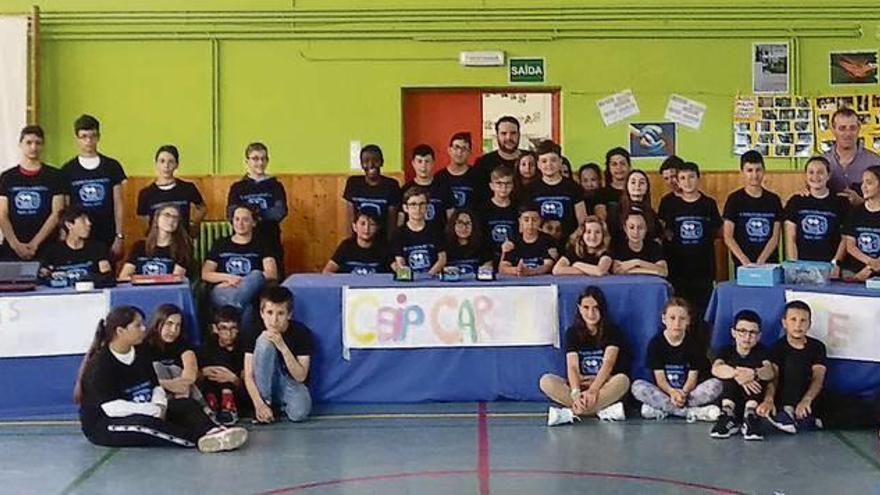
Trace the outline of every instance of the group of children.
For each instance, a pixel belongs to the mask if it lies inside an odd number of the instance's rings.
[[[646,364],[652,375],[647,379],[639,379],[629,384],[626,340],[609,319],[604,295],[598,287],[590,286],[580,295],[574,324],[565,332],[566,378],[548,373],[541,377],[539,386],[546,396],[562,408],[551,407],[548,414],[548,426],[571,423],[583,416],[596,416],[602,420],[617,421],[626,419],[624,400],[628,393],[640,404],[640,417],[659,420],[671,416],[685,418],[688,422],[703,421],[714,422],[709,436],[722,440],[740,432],[746,440],[762,440],[766,432],[774,428],[789,434],[822,428],[824,417],[831,427],[865,427],[876,425],[877,419],[873,404],[855,398],[830,396],[824,389],[826,374],[826,351],[823,343],[807,335],[811,320],[811,308],[801,300],[786,303],[781,323],[785,333],[769,350],[759,343],[764,324],[755,312],[744,309],[735,315],[731,333],[733,345],[720,349],[711,364],[692,322],[690,305],[683,298],[673,297],[667,302],[661,314],[662,328],[648,345]]]

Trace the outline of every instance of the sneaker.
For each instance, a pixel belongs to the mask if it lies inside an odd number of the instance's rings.
[[[823,429],[823,425],[822,420],[814,416],[810,415],[805,418],[795,420],[795,427],[797,431],[812,431],[819,430]]]
[[[754,441],[764,440],[764,438],[760,431],[760,422],[758,417],[754,414],[750,414],[745,417],[742,427],[741,432],[745,440]]]
[[[642,404],[641,409],[641,414],[642,418],[647,419],[661,420],[665,419],[668,415],[666,412],[659,409],[654,408],[647,404]]]
[[[555,426],[574,423],[577,418],[569,408],[557,408],[552,406],[548,408],[547,426]]]
[[[238,422],[239,417],[235,400],[234,393],[228,389],[223,389],[222,394],[220,411],[217,416],[217,417],[221,424],[225,426],[232,426]]]
[[[797,433],[797,430],[794,419],[791,415],[784,410],[780,409],[775,416],[768,416],[767,419],[774,427],[786,433],[793,434]]]
[[[242,446],[247,441],[248,433],[244,428],[238,427],[227,428],[223,427],[217,427],[209,431],[204,435],[198,439],[198,448],[201,453],[214,453],[234,450]]]
[[[626,419],[624,408],[622,402],[617,402],[602,409],[597,412],[597,416],[600,420],[607,421],[622,421]]]
[[[686,420],[689,424],[697,421],[712,422],[717,421],[721,413],[720,408],[716,405],[708,405],[704,406],[687,408]]]
[[[725,439],[730,437],[730,436],[739,432],[739,427],[733,417],[726,414],[721,414],[718,418],[710,433],[710,437],[718,439]]]

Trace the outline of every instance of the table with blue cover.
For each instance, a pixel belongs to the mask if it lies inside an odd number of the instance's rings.
[[[723,347],[734,343],[730,332],[735,314],[741,310],[748,309],[755,311],[763,321],[761,342],[770,348],[784,334],[781,324],[785,302],[785,291],[790,290],[880,298],[880,291],[867,289],[861,284],[834,283],[827,285],[783,285],[772,287],[751,287],[739,286],[734,282],[726,282],[718,285],[714,291],[707,310],[705,319],[712,327],[712,349],[716,352]],[[869,394],[880,388],[880,363],[854,360],[829,358],[826,385],[828,389],[844,394]],[[877,331],[876,327],[864,331]]]
[[[572,322],[576,311],[577,297],[587,286],[596,285],[603,290],[609,305],[610,320],[620,327],[628,342],[634,377],[648,377],[644,363],[647,344],[659,328],[661,310],[672,290],[665,280],[650,276],[613,276],[598,278],[584,276],[509,278],[488,282],[475,281],[443,282],[435,280],[396,282],[388,275],[363,276],[299,274],[290,276],[283,284],[294,293],[294,318],[311,329],[315,346],[310,373],[310,385],[315,400],[325,402],[411,402],[436,401],[544,400],[537,384],[541,375],[548,372],[564,375],[564,350],[546,346],[520,347],[466,347],[403,349],[351,349],[350,360],[343,359],[342,324],[342,292],[344,285],[351,288],[424,287],[443,287],[453,291],[458,287],[495,287],[557,284],[561,341],[564,346],[564,332]]]
[[[28,417],[73,413],[77,410],[72,401],[72,392],[82,354],[73,355],[0,358],[0,417]],[[148,319],[159,305],[167,303],[174,304],[183,309],[185,328],[190,329],[187,336],[189,342],[196,347],[200,344],[200,340],[193,297],[188,283],[170,285],[142,286],[136,287],[126,284],[110,289],[110,306],[131,305],[143,311]],[[42,287],[32,292],[2,294],[2,298],[54,295],[62,296],[76,293],[71,289],[54,289]],[[59,315],[59,329],[63,329],[63,315]]]

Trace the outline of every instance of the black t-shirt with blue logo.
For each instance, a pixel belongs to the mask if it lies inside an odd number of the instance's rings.
[[[843,229],[843,234],[854,238],[857,248],[866,255],[872,258],[880,258],[880,211],[874,212],[868,211],[864,204],[851,211]],[[844,266],[845,268],[855,272],[860,271],[865,265],[851,256],[847,256]]]
[[[793,195],[785,207],[785,220],[795,224],[797,231],[796,243],[799,260],[820,261],[828,262],[836,255],[841,236],[841,229],[850,205],[845,198],[829,193],[825,198],[818,198],[812,196]]]
[[[141,190],[138,196],[137,215],[152,218],[154,211],[157,207],[169,204],[176,206],[180,212],[180,220],[184,226],[190,226],[190,210],[191,204],[204,205],[204,200],[194,183],[179,179],[175,180],[174,186],[169,189],[163,189],[153,183]]]
[[[349,273],[359,275],[367,275],[379,273],[390,273],[390,255],[386,246],[375,241],[369,248],[360,247],[355,239],[350,237],[341,242],[330,259],[338,266],[338,273]]]
[[[23,243],[29,243],[39,231],[51,214],[53,197],[65,194],[65,188],[62,176],[58,170],[44,163],[36,174],[23,173],[20,166],[8,170],[0,174],[0,197],[6,197],[8,202],[9,219],[18,240]]]
[[[65,272],[69,281],[94,280],[99,273],[99,261],[104,260],[108,262],[109,258],[106,245],[98,241],[86,240],[83,247],[79,249],[72,249],[63,241],[56,242],[48,246],[42,255],[42,266],[53,272]]]
[[[623,262],[637,259],[648,262],[656,263],[664,259],[662,248],[658,242],[651,240],[644,240],[641,251],[635,251],[630,248],[628,242],[624,241],[616,244],[612,249],[612,258],[617,261]]]
[[[260,241],[255,236],[248,244],[239,244],[232,241],[232,235],[217,241],[213,246],[207,258],[217,264],[216,272],[240,276],[246,276],[252,271],[263,271],[263,260],[272,256],[265,249]]]
[[[484,192],[481,187],[478,175],[478,171],[473,168],[469,167],[464,174],[458,175],[451,174],[448,169],[444,169],[437,173],[435,177],[448,185],[451,195],[452,207],[459,209],[473,209],[479,204]]]
[[[83,167],[79,162],[79,158],[75,157],[63,165],[61,172],[64,178],[71,204],[81,206],[87,213],[92,223],[91,238],[109,245],[115,241],[116,230],[114,212],[114,206],[113,187],[122,184],[127,177],[120,163],[115,159],[99,154],[99,164],[97,168],[90,170]]]
[[[663,371],[670,386],[677,389],[684,388],[688,373],[693,370],[703,373],[708,369],[708,361],[704,352],[700,347],[697,339],[686,333],[680,345],[672,346],[661,331],[650,341],[647,352],[647,365],[653,371]]]
[[[658,215],[668,230],[672,232],[672,239],[666,243],[665,252],[669,267],[670,278],[711,280],[715,277],[714,240],[722,223],[716,202],[713,198],[701,194],[696,201],[689,202],[673,194],[667,194],[662,200],[659,207]]]
[[[774,222],[782,220],[783,210],[779,196],[765,189],[760,197],[754,198],[742,188],[730,194],[724,208],[723,218],[734,223],[734,239],[747,257],[755,262],[772,236],[773,232]],[[768,263],[778,263],[778,253],[775,249],[768,259]],[[739,266],[739,260],[733,256],[734,266]]]
[[[463,246],[456,242],[448,245],[446,250],[447,258],[446,266],[454,266],[458,268],[461,275],[476,275],[479,269],[479,267],[493,259],[492,254],[486,243],[473,243]]]
[[[538,208],[542,221],[555,220],[560,222],[562,228],[563,238],[567,238],[577,227],[577,219],[575,213],[575,206],[583,201],[583,190],[570,179],[564,178],[558,184],[548,185],[542,180],[538,180],[530,184],[525,192],[526,200]]]
[[[392,255],[404,258],[406,264],[413,272],[418,273],[428,272],[437,261],[439,253],[446,250],[445,243],[441,231],[432,228],[427,224],[419,231],[413,230],[405,223],[399,229],[392,242]]]
[[[371,211],[379,220],[379,227],[383,232],[386,228],[388,211],[390,207],[400,207],[401,193],[399,185],[396,180],[380,175],[380,183],[374,186],[368,185],[364,176],[353,176],[348,178],[342,197],[354,206],[355,211]]]
[[[175,261],[171,254],[171,250],[169,246],[161,247],[157,245],[151,257],[146,253],[146,241],[138,241],[133,247],[127,261],[135,266],[135,274],[149,276],[168,275],[173,274],[175,265],[179,264],[185,268],[185,264],[181,261]]]
[[[149,403],[152,399],[153,390],[159,385],[153,366],[151,354],[145,343],[135,347],[135,357],[133,362],[127,365],[121,362],[115,357],[107,346],[102,347],[89,362],[84,372],[82,388],[83,394],[83,402],[80,411],[80,416],[84,429],[90,430],[98,420],[106,416],[100,405],[117,400],[121,400],[139,403]]]
[[[507,240],[513,241],[517,235],[518,231],[518,209],[516,203],[511,200],[511,204],[505,207],[500,207],[490,200],[486,201],[479,213],[483,226],[483,233],[497,259],[500,255],[501,249],[501,245]]]
[[[540,267],[544,264],[545,260],[549,260],[553,261],[551,250],[556,249],[556,244],[554,239],[550,236],[540,231],[536,240],[532,243],[528,243],[519,236],[512,240],[514,244],[514,249],[505,255],[505,260],[516,267],[522,259],[525,266],[532,269]]]
[[[596,376],[604,362],[604,354],[607,347],[616,347],[620,350],[613,369],[614,374],[622,372],[626,369],[623,357],[623,342],[619,329],[610,323],[605,325],[602,342],[591,342],[592,339],[588,339],[583,330],[573,326],[568,328],[565,335],[565,353],[578,353],[581,375],[585,377],[590,376]]]
[[[414,187],[422,187],[428,189],[430,196],[425,213],[425,221],[431,228],[438,229],[445,229],[447,221],[446,209],[452,208],[452,200],[450,191],[447,184],[443,181],[435,177],[429,186],[421,186],[412,181],[406,183],[401,189],[401,197],[410,189]]]
[[[260,212],[261,217],[255,229],[255,236],[261,239],[264,244],[276,251],[280,249],[281,243],[280,218],[273,218],[269,212],[282,217],[287,215],[287,203],[286,192],[282,183],[274,177],[269,177],[258,181],[247,176],[231,185],[227,199],[227,209],[233,205],[249,205]]]

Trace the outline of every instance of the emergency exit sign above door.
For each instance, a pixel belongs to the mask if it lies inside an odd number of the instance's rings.
[[[545,59],[536,57],[522,58],[516,58],[510,57],[508,67],[509,83],[513,84],[522,83],[545,83],[546,70]]]

